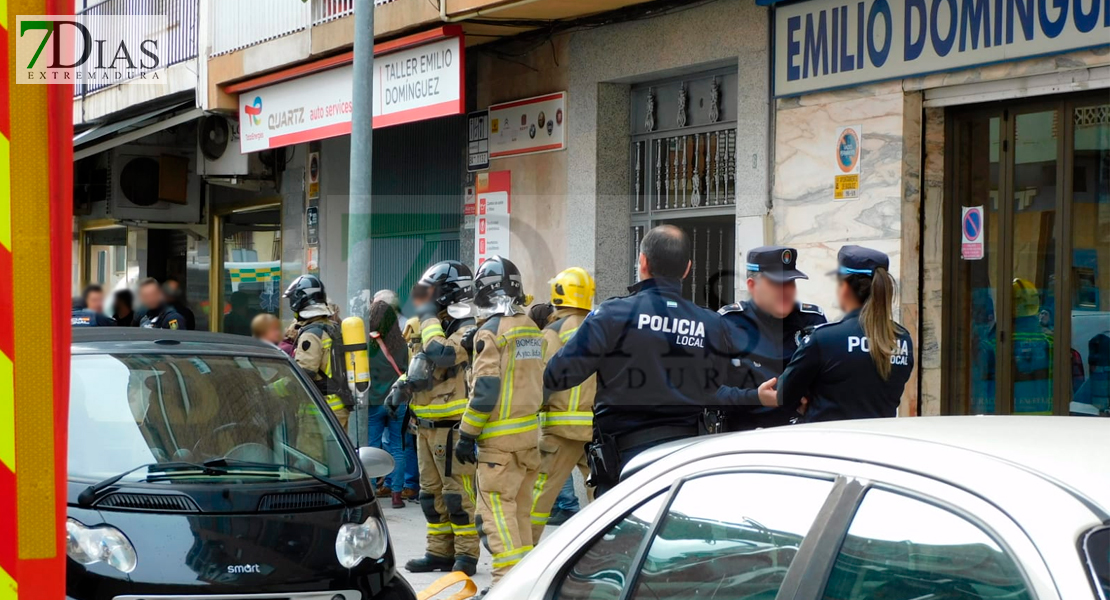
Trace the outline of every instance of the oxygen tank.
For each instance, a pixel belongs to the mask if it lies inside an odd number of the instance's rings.
[[[344,318],[341,325],[348,386],[353,395],[357,398],[364,396],[369,389],[370,381],[369,358],[365,325],[362,318],[355,316]]]

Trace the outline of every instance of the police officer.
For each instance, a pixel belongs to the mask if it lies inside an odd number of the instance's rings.
[[[700,418],[705,408],[717,405],[715,393],[724,382],[734,350],[727,327],[718,314],[697,306],[682,296],[682,281],[691,268],[689,241],[684,232],[671,224],[653,228],[640,242],[639,269],[640,282],[630,288],[633,295],[609,300],[597,306],[560,351],[547,362],[544,379],[547,390],[564,391],[582,384],[596,372],[597,386],[594,407],[594,442],[588,452],[592,482],[599,496],[618,482],[620,469],[637,454],[660,443],[698,435]]]
[[[797,269],[797,249],[781,246],[762,246],[750,250],[747,255],[747,288],[751,299],[723,307],[719,311],[726,323],[734,327],[740,356],[734,359],[726,383],[718,394],[751,407],[724,410],[724,430],[739,431],[787,424],[799,414],[780,407],[762,407],[758,401],[758,385],[780,375],[804,336],[827,321],[819,306],[797,302],[796,279],[808,279],[807,275]]]
[[[418,313],[406,327],[413,358],[405,375],[395,383],[385,403],[392,409],[407,401],[417,429],[416,441],[420,482],[419,502],[427,522],[426,552],[424,557],[408,561],[406,568],[409,572],[461,571],[469,575],[475,574],[479,552],[479,545],[474,518],[476,494],[474,465],[460,463],[452,450],[460,422],[468,402],[466,381],[469,352],[462,347],[462,338],[475,327],[474,319],[469,316],[473,285],[472,271],[465,264],[448,259],[431,266],[414,285],[411,297]],[[464,308],[465,312],[457,318],[450,313]]]
[[[596,387],[596,377],[591,377],[571,390],[548,393],[540,413],[542,430],[539,444],[541,465],[534,489],[531,516],[533,544],[538,542],[550,518],[552,509],[564,483],[577,467],[586,478],[589,472],[585,457],[584,445],[592,439],[593,403]],[[543,329],[543,355],[546,362],[573,336],[591,308],[596,283],[586,270],[579,267],[573,267],[563,271],[550,281],[554,320]]]
[[[527,303],[519,270],[511,261],[494,255],[482,263],[475,274],[474,304],[478,310],[479,327],[472,339],[473,352],[472,379],[469,402],[463,417],[455,453],[462,462],[477,463],[478,523],[480,534],[492,555],[493,583],[497,582],[533,548],[530,520],[532,493],[540,464],[538,445],[538,417],[543,395],[542,333],[522,308]]]
[[[139,284],[139,300],[146,310],[140,322],[140,327],[145,328],[178,330],[186,328],[186,322],[183,316],[174,309],[172,305],[167,302],[163,291],[157,280],[153,278],[146,278]]]
[[[74,299],[71,316],[71,326],[76,327],[103,326],[115,326],[115,321],[103,314],[104,301],[102,286],[91,284],[84,288],[81,297]]]
[[[908,332],[892,319],[894,280],[889,274],[889,257],[882,252],[858,246],[843,246],[838,255],[838,298],[840,306],[846,313],[841,321],[817,327],[799,347],[778,382],[777,394],[773,387],[777,380],[771,379],[760,386],[759,396],[764,405],[780,405],[792,410],[800,408],[804,397],[809,402],[801,421],[812,422],[895,416],[906,383],[913,369],[913,344]]]
[[[343,431],[347,430],[349,408],[353,403],[345,380],[338,365],[341,356],[334,353],[333,345],[342,343],[341,333],[332,319],[333,313],[327,303],[327,297],[323,282],[316,275],[304,274],[293,281],[283,294],[296,318],[295,325],[297,332],[294,344],[294,360],[307,373],[324,396],[328,406],[338,420]],[[299,438],[308,452],[318,458],[322,457],[324,445],[320,423],[315,413],[315,407],[305,407],[302,411]]]

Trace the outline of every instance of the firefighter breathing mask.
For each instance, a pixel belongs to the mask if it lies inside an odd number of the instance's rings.
[[[450,304],[446,309],[449,316],[454,319],[464,319],[471,318],[476,316],[476,311],[473,304],[466,302]]]
[[[494,316],[510,316],[524,313],[523,307],[513,298],[508,296],[493,296],[490,301],[490,305],[486,307],[476,307],[478,318],[482,320],[488,319]]]

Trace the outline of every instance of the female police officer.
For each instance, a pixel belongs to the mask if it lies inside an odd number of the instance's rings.
[[[776,394],[774,378],[760,387],[760,401],[769,406],[779,405],[796,409],[807,399],[809,403],[801,422],[812,422],[895,416],[903,390],[913,368],[912,341],[907,331],[891,318],[894,282],[888,271],[890,258],[881,252],[858,246],[843,246],[838,255],[838,299],[845,316],[841,321],[817,327],[796,351],[779,380]]]

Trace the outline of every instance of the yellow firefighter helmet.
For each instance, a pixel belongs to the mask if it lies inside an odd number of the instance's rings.
[[[556,308],[565,307],[573,307],[588,310],[592,309],[592,302],[595,291],[595,281],[585,269],[578,267],[571,267],[561,272],[549,281],[551,288],[551,302]]]
[[[1035,285],[1028,280],[1020,278],[1015,278],[1012,283],[1013,298],[1014,304],[1014,314],[1018,317],[1028,317],[1038,315],[1040,310],[1040,300],[1038,291]]]

